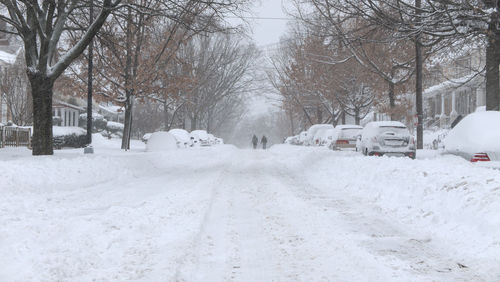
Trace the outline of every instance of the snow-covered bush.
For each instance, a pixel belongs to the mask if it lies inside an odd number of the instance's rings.
[[[93,130],[92,128],[93,133],[100,132],[106,130],[107,123],[108,121],[101,115],[97,113],[93,113],[92,116],[92,120]],[[86,129],[87,123],[87,113],[84,113],[79,115],[79,126],[85,129]]]
[[[78,127],[67,127],[53,126],[53,147],[56,149],[60,149],[64,147],[81,148],[85,146],[87,142],[86,130]]]
[[[164,151],[177,149],[177,141],[175,137],[171,134],[167,132],[161,131],[160,132],[156,132],[152,134],[149,138],[146,146],[146,150],[151,152]]]
[[[107,121],[106,127],[104,132],[102,132],[102,135],[108,138],[121,138],[123,134],[124,125],[121,123],[109,121]]]

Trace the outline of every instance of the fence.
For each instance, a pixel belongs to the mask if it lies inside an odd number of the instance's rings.
[[[2,126],[4,127],[0,127],[0,149],[7,146],[12,147],[16,147],[25,146],[29,148],[31,147],[31,128],[23,128],[7,126]]]

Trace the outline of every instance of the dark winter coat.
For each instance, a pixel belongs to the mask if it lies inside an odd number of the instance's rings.
[[[258,141],[258,138],[254,135],[252,139],[252,144],[257,145]]]

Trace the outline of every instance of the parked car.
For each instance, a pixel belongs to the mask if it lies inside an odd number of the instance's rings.
[[[206,131],[204,130],[195,130],[191,132],[190,136],[193,143],[193,146],[210,146],[210,142],[209,137]]]
[[[328,129],[324,131],[323,138],[325,140],[322,140],[323,144],[321,144],[321,146],[325,146],[329,148],[330,148],[331,143],[335,141],[337,132],[335,129]]]
[[[334,140],[329,144],[329,148],[333,150],[356,150],[356,145],[357,138],[361,133],[364,127],[357,125],[339,125],[335,127]]]
[[[361,152],[365,155],[373,156],[380,156],[384,155],[389,156],[406,156],[414,159],[416,154],[415,144],[415,140],[405,125],[400,122],[394,121],[377,121],[375,122],[369,122],[362,130],[357,143],[356,150]]]
[[[192,141],[191,143],[190,135],[186,130],[182,129],[172,129],[168,132],[171,134],[176,138],[178,148],[184,148],[192,146]]]
[[[141,141],[147,144],[147,142],[151,136],[153,134],[151,133],[146,133],[146,135],[145,133],[141,139]]]
[[[321,129],[334,129],[333,125],[329,124],[315,124],[310,127],[307,132],[307,137],[304,145],[309,146],[318,146],[319,144],[319,139],[315,139],[315,136],[318,130],[319,131]]]
[[[209,141],[210,145],[215,145],[216,143],[216,137],[212,134],[207,134]]]
[[[305,144],[307,140],[307,131],[303,131],[297,136],[299,136],[298,140],[298,144],[296,145],[307,145]]]
[[[335,133],[335,130],[330,128],[322,128],[316,132],[313,142],[316,146],[327,146],[329,145],[329,141],[331,142]]]
[[[487,111],[483,112],[476,112],[468,115],[461,120],[448,134],[444,140],[444,154],[450,154],[457,155],[471,162],[488,161],[500,161],[500,112],[496,111]]]

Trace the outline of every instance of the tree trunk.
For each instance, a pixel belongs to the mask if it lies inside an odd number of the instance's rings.
[[[48,78],[35,75],[33,76],[30,75],[29,78],[31,86],[33,105],[33,132],[32,141],[33,155],[53,155],[53,144],[52,121],[52,107],[53,85],[53,81]]]
[[[341,120],[343,125],[347,124],[346,123],[346,115],[345,111],[342,111],[341,116]]]
[[[124,127],[123,132],[121,149],[126,150],[130,150],[131,129],[132,127],[132,116],[133,100],[133,96],[131,95],[127,100],[125,106],[125,112]]]
[[[355,112],[355,123],[356,125],[360,125],[360,119],[361,121],[360,116],[360,112],[361,111],[357,110]]]
[[[499,109],[500,82],[499,79],[499,63],[496,52],[496,45],[495,34],[493,29],[495,29],[494,24],[490,24],[490,28],[491,32],[488,38],[488,45],[486,49],[486,111],[498,111]]]
[[[317,123],[319,124],[323,123],[322,113],[321,106],[318,105],[317,108]]]
[[[191,118],[191,127],[190,131],[193,131],[197,129],[197,117],[196,115],[192,117]]]
[[[388,82],[389,88],[388,94],[389,98],[390,112],[390,116],[391,120],[395,120],[395,112],[394,114],[395,108],[395,86],[393,82]]]

